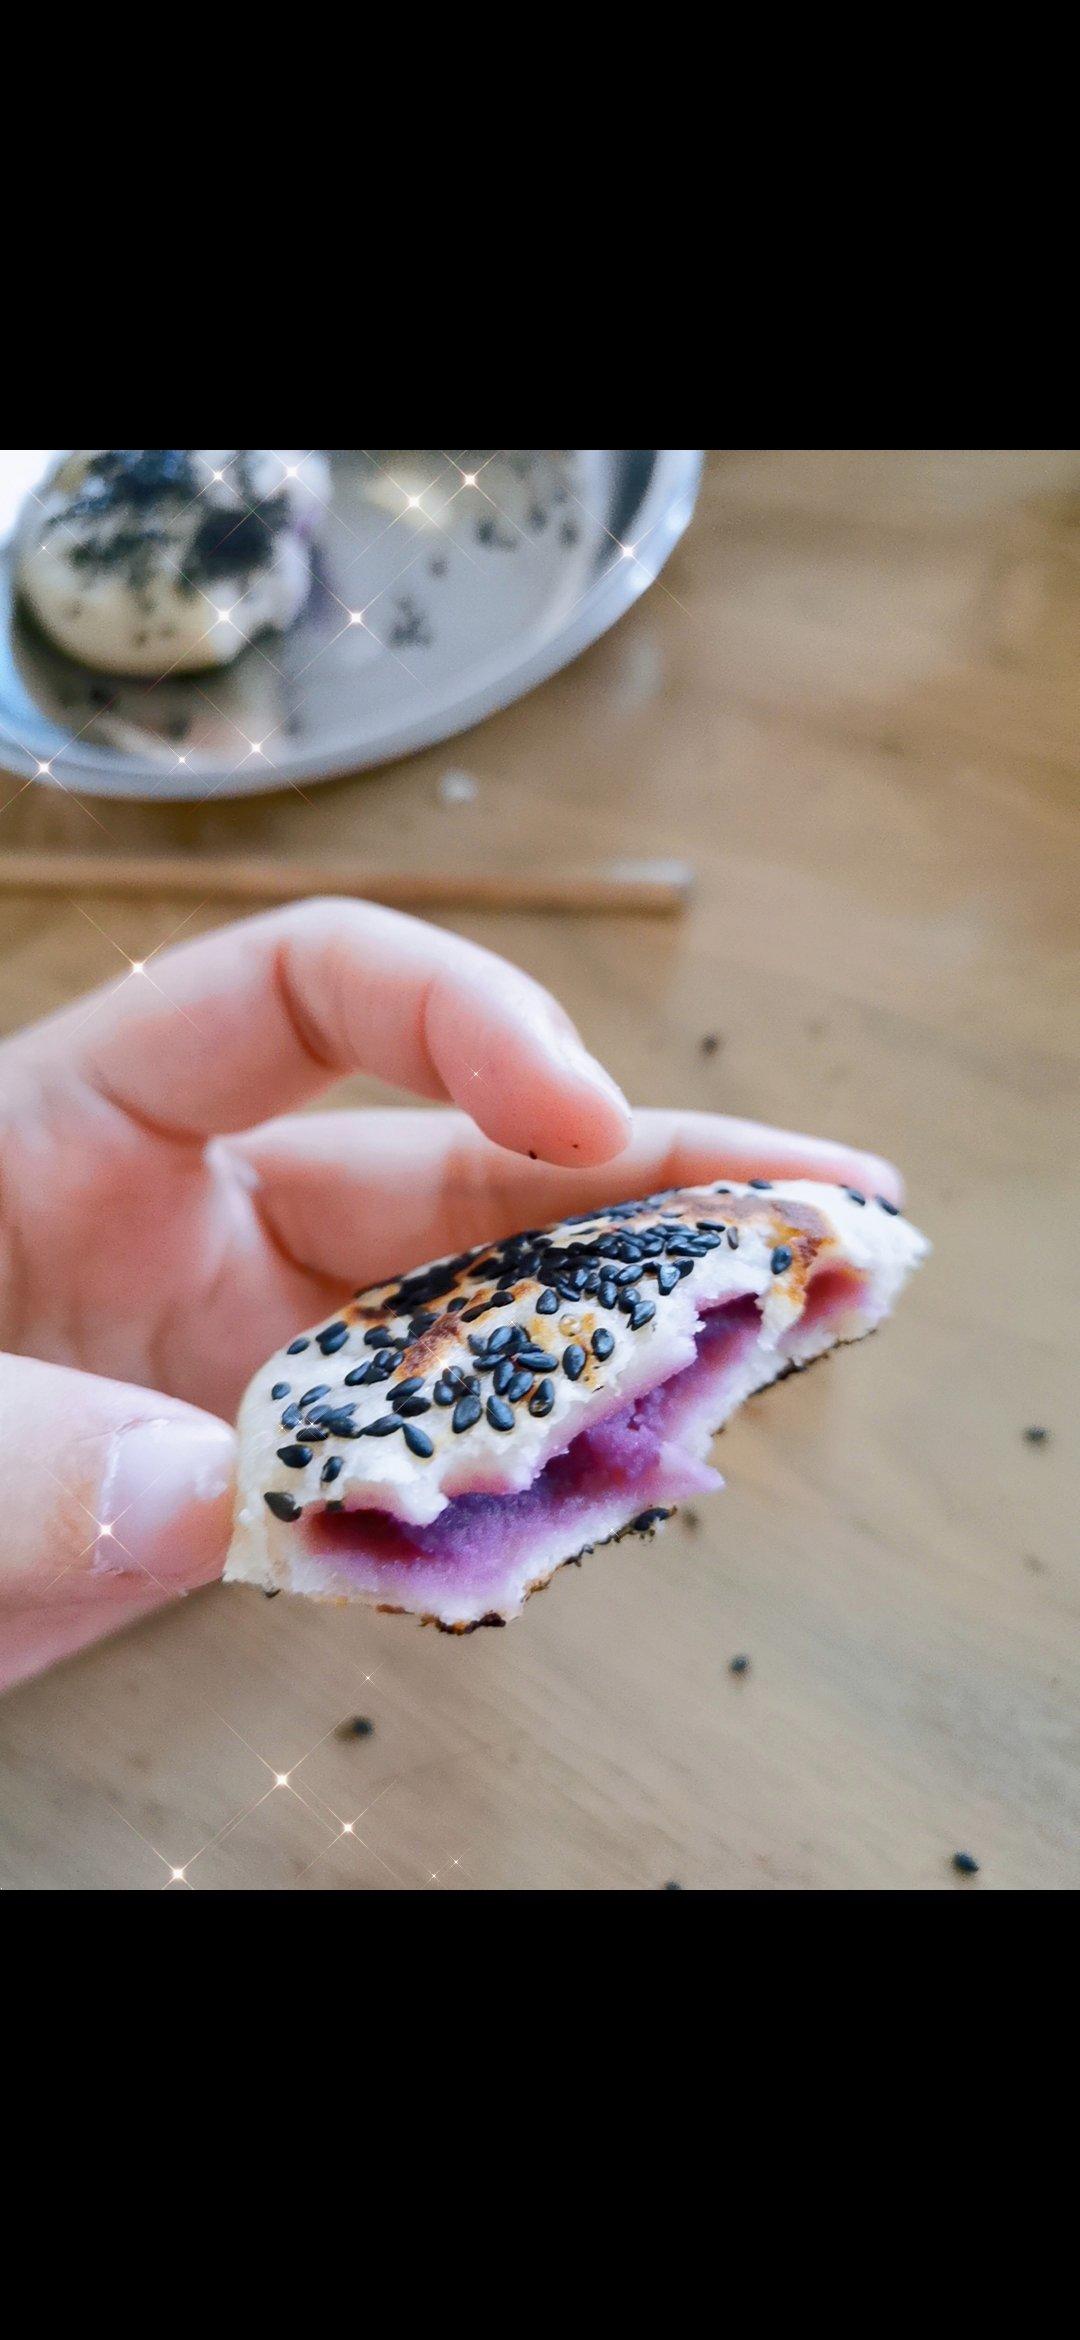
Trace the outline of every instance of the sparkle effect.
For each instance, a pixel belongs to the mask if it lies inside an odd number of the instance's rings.
[[[400,1872],[360,1833],[366,1815],[402,1785],[401,1775],[394,1776],[359,1812],[339,1814],[323,1797],[302,1789],[303,1766],[338,1729],[337,1723],[287,1770],[268,1762],[223,1715],[219,1720],[262,1770],[265,1786],[181,1861],[158,1848],[115,1803],[112,1809],[165,1870],[165,1887],[192,1890],[198,1864],[211,1849],[233,1836],[270,1796],[287,1796],[308,1814],[311,1824],[325,1836],[325,1842],[292,1882],[299,1883],[333,1847],[349,1839],[398,1886],[416,1881]],[[339,599],[340,626],[313,655],[320,658],[348,628],[365,628],[381,654],[395,657],[423,691],[430,688],[423,675],[382,638],[372,621],[376,602],[384,603],[435,538],[456,497],[465,492],[482,500],[500,525],[525,543],[531,541],[514,516],[490,492],[492,467],[504,451],[495,451],[470,470],[444,451],[442,474],[417,487],[393,482],[399,497],[396,518],[392,511],[381,534],[402,528],[407,514],[411,541],[406,558],[374,597],[359,608]],[[153,961],[206,905],[198,903],[160,939],[134,956],[76,902],[71,906],[92,925],[126,964],[120,982],[134,976],[153,987],[174,1012],[194,1026],[196,1020],[171,1000],[152,972]],[[213,691],[201,677],[188,679],[193,697],[199,697],[221,725],[230,726],[236,737],[236,761],[222,779],[202,792],[207,803],[228,787],[229,780],[255,757],[267,762],[280,726],[271,726],[255,741],[241,733]],[[24,747],[29,775],[0,808],[6,811],[35,779],[57,788],[102,835],[113,836],[108,822],[70,788],[54,768],[54,761]],[[123,1517],[101,1521],[86,1511],[87,1543],[71,1565],[77,1567],[101,1545],[115,1553],[124,1570],[150,1577],[128,1553],[123,1541]],[[625,545],[608,532],[612,564],[635,561],[642,583],[650,581],[651,566],[641,559],[642,544]],[[457,1872],[469,1875],[460,1854],[441,1858],[435,1849],[435,1865],[419,1872],[435,1888]],[[202,594],[207,610],[207,632],[229,627],[241,633],[239,606],[219,607]],[[259,659],[276,679],[282,671],[263,640],[246,646],[245,657]],[[603,528],[601,522],[570,486],[566,495],[593,527]],[[357,562],[369,547],[340,515],[334,515],[344,533],[354,538]],[[68,733],[68,746],[74,747],[98,717],[95,709],[80,728]],[[107,983],[88,1009],[84,1022],[90,1021],[113,991]],[[282,478],[292,480],[303,475],[303,463],[282,463]],[[175,750],[175,769],[189,770],[189,754]],[[374,468],[389,482],[393,475],[367,450]],[[228,475],[229,466],[212,472],[213,484],[220,485]],[[318,801],[298,787],[294,791],[312,809]],[[471,558],[464,544],[457,540],[456,557]],[[87,1510],[68,1488],[65,1494],[83,1511]],[[158,680],[167,683],[174,669],[165,668]],[[373,1675],[365,1673],[357,1678],[370,1685]],[[430,492],[433,509],[424,508]],[[163,1594],[174,1589],[158,1583]],[[70,1572],[63,1567],[54,1581]],[[246,515],[238,507],[237,522]]]

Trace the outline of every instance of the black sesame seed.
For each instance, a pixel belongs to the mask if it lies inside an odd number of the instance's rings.
[[[509,1387],[515,1376],[515,1367],[511,1359],[507,1357],[500,1360],[495,1368],[493,1376],[493,1388],[496,1395],[501,1396],[507,1394]]]
[[[492,1396],[487,1400],[486,1413],[488,1421],[493,1428],[500,1431],[507,1431],[513,1429],[515,1419],[512,1409],[501,1397]]]
[[[504,1325],[497,1328],[489,1337],[486,1343],[486,1353],[492,1357],[500,1356],[514,1345],[513,1337],[515,1328],[509,1325]]]
[[[399,1400],[408,1398],[423,1388],[424,1376],[409,1376],[395,1385],[391,1402],[396,1410]]]
[[[298,1404],[294,1403],[286,1408],[281,1418],[281,1427],[285,1430],[291,1430],[299,1425],[301,1418],[301,1411]]]
[[[727,1243],[731,1249],[736,1250],[739,1246],[740,1238],[739,1229],[734,1226],[728,1226],[726,1233],[726,1237]]]
[[[470,1429],[481,1418],[482,1406],[480,1398],[471,1392],[457,1400],[452,1417],[452,1430],[456,1433],[461,1433]]]
[[[285,1353],[290,1356],[303,1352],[310,1344],[309,1337],[300,1337],[288,1345]]]
[[[379,1437],[384,1437],[403,1429],[404,1425],[396,1414],[391,1413],[378,1418],[373,1422],[363,1426],[362,1434]]]
[[[591,1344],[593,1352],[599,1360],[604,1360],[612,1354],[615,1344],[614,1337],[610,1331],[602,1328],[593,1333]]]
[[[421,1311],[410,1322],[408,1328],[408,1336],[410,1340],[417,1340],[438,1321],[437,1315],[427,1311]]]
[[[285,1446],[278,1450],[278,1459],[290,1468],[304,1468],[312,1460],[312,1448],[306,1444],[293,1443]]]
[[[504,1393],[510,1404],[516,1403],[531,1390],[534,1379],[534,1373],[527,1369],[513,1371]]]
[[[289,1396],[291,1385],[286,1382],[278,1382],[273,1385],[271,1391],[271,1397],[273,1401],[278,1401]]]
[[[325,1462],[320,1475],[322,1483],[326,1484],[330,1483],[340,1475],[344,1467],[344,1459],[339,1456],[332,1456]]]
[[[980,1865],[973,1855],[966,1851],[956,1851],[952,1857],[952,1867],[959,1873],[965,1875],[973,1875],[979,1872]]]
[[[531,1346],[520,1348],[516,1355],[516,1364],[522,1368],[529,1368],[534,1372],[549,1372],[557,1369],[558,1359],[540,1348]]]
[[[660,1293],[665,1295],[671,1292],[680,1280],[677,1267],[673,1265],[663,1265],[656,1270],[656,1280]]]
[[[264,1502],[273,1515],[283,1522],[291,1522],[300,1516],[301,1507],[291,1495],[274,1491],[264,1493]]]
[[[654,1507],[644,1511],[629,1522],[631,1529],[643,1534],[673,1516],[670,1508]]]
[[[376,1370],[373,1363],[368,1363],[354,1368],[344,1376],[345,1385],[350,1387],[365,1386],[377,1377]]]
[[[321,1415],[321,1435],[332,1435],[345,1438],[354,1438],[362,1435],[360,1427],[356,1424],[352,1406],[322,1410]],[[316,1430],[309,1426],[307,1435],[312,1436],[317,1434]]]
[[[364,1344],[375,1349],[380,1349],[393,1339],[389,1326],[381,1325],[366,1330],[363,1335]]]
[[[431,1401],[422,1395],[413,1395],[401,1400],[393,1400],[394,1411],[403,1419],[412,1419],[424,1414],[431,1409]]]
[[[610,1310],[616,1305],[617,1295],[617,1288],[614,1282],[610,1280],[604,1280],[600,1282],[598,1297],[600,1306],[605,1309]]]
[[[729,1661],[729,1671],[734,1675],[745,1675],[750,1669],[750,1659],[748,1655],[738,1654]]]
[[[771,1257],[771,1269],[774,1274],[783,1273],[792,1263],[792,1253],[789,1247],[782,1244],[774,1248]]]
[[[626,1314],[633,1314],[642,1300],[642,1295],[639,1287],[634,1284],[623,1289],[619,1294],[617,1304],[619,1310]]]
[[[434,1452],[433,1441],[425,1432],[415,1426],[411,1421],[407,1421],[404,1426],[405,1443],[413,1454],[422,1458],[429,1458]]]
[[[435,1404],[443,1408],[451,1406],[456,1402],[458,1392],[456,1384],[452,1384],[445,1380],[440,1379],[435,1384],[433,1390],[433,1396]]]
[[[336,1353],[344,1346],[349,1336],[349,1327],[342,1323],[327,1328],[317,1336],[317,1343],[323,1355],[328,1356]]]
[[[330,1385],[315,1385],[305,1392],[298,1401],[302,1409],[307,1408],[329,1394]]]
[[[545,1290],[539,1297],[536,1304],[537,1312],[544,1315],[556,1314],[559,1305],[557,1294],[551,1290]]]
[[[881,1209],[891,1216],[899,1216],[899,1206],[879,1194],[876,1199]]]
[[[554,1391],[552,1382],[548,1379],[544,1379],[540,1383],[529,1403],[529,1414],[540,1419],[547,1415],[552,1409],[554,1401]]]
[[[769,1180],[759,1179],[752,1179],[747,1182],[749,1187],[761,1191],[771,1191],[773,1182]]]
[[[642,1301],[634,1309],[630,1317],[630,1328],[634,1331],[639,1330],[655,1316],[655,1303]]]
[[[351,1719],[341,1726],[341,1735],[347,1737],[355,1737],[362,1738],[373,1734],[375,1726],[368,1717],[358,1716]]]
[[[579,1379],[586,1363],[586,1352],[579,1343],[570,1343],[563,1352],[562,1361],[562,1368],[567,1377],[574,1383]]]

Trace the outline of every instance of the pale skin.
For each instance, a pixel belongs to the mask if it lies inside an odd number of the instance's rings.
[[[881,1159],[846,1146],[710,1114],[633,1111],[550,995],[519,970],[457,937],[372,905],[326,899],[254,918],[171,952],[0,1047],[0,1445],[3,1454],[4,1530],[0,1545],[0,1685],[16,1681],[221,1574],[230,1529],[234,1410],[244,1386],[263,1358],[362,1285],[575,1209],[723,1176],[822,1177],[902,1200],[900,1175]],[[336,1078],[363,1070],[451,1110],[295,1113]]]

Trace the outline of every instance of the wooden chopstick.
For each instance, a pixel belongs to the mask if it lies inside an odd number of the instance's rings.
[[[210,901],[221,897],[276,902],[324,894],[357,897],[400,908],[483,908],[579,912],[677,914],[686,907],[692,888],[692,872],[688,864],[672,860],[614,862],[572,872],[472,872],[396,871],[348,860],[288,863],[252,858],[65,854],[14,851],[0,854],[0,892],[159,894]]]

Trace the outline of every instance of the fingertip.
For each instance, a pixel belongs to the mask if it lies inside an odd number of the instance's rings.
[[[624,1153],[632,1134],[632,1115],[626,1102],[617,1096],[599,1095],[594,1091],[583,1096],[575,1103],[563,1104],[556,1119],[547,1126],[539,1141],[523,1149],[532,1157],[560,1167],[575,1168],[600,1167]]]
[[[590,1055],[570,1027],[565,1032],[552,1023],[519,1035],[513,1054],[503,1049],[480,1068],[459,1067],[450,1091],[488,1136],[507,1150],[560,1167],[577,1168],[602,1165],[624,1151],[633,1133],[633,1114],[622,1091],[603,1065]]]
[[[235,1435],[224,1421],[193,1408],[176,1409],[123,1426],[113,1438],[103,1477],[101,1497],[104,1525],[100,1525],[91,1565],[94,1572],[127,1574],[131,1569],[149,1576],[165,1590],[191,1589],[221,1575],[231,1515]]]
[[[900,1206],[904,1204],[906,1197],[905,1181],[899,1169],[885,1158],[872,1154],[860,1153],[854,1157],[859,1176],[860,1189]]]
[[[538,1149],[543,1158],[564,1166],[593,1166],[605,1163],[624,1151],[633,1132],[633,1115],[625,1094],[607,1070],[583,1045],[572,1030],[558,1036],[558,1046],[551,1069],[550,1088],[552,1111],[549,1144]]]

